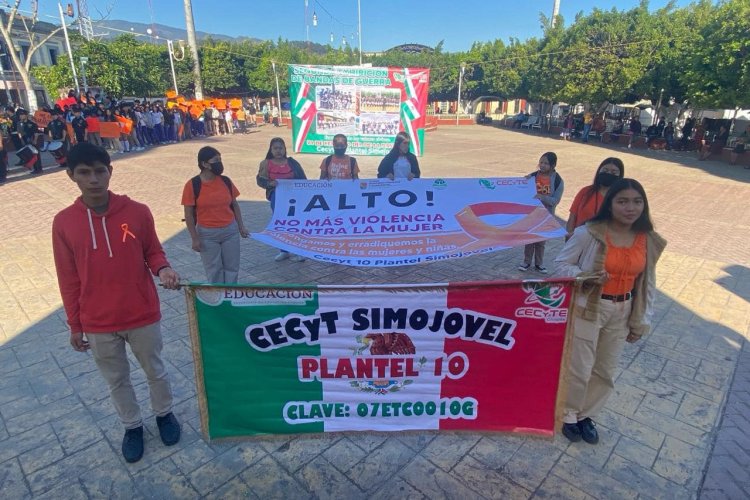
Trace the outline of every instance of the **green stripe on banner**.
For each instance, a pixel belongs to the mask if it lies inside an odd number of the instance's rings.
[[[320,356],[319,345],[292,344],[264,353],[252,348],[245,336],[245,327],[293,314],[307,315],[314,314],[318,308],[318,294],[310,289],[312,298],[295,304],[281,302],[267,306],[268,300],[262,305],[247,305],[225,298],[218,304],[211,305],[204,291],[199,291],[195,303],[198,324],[209,418],[209,437],[214,438],[271,433],[302,433],[323,431],[323,422],[290,425],[284,420],[283,408],[288,401],[318,401],[322,399],[322,385],[319,381],[300,382],[297,372],[297,356]],[[242,289],[217,289],[216,293],[243,293]]]

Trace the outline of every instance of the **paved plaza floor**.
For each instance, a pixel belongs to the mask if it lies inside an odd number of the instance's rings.
[[[77,353],[70,347],[53,265],[50,229],[53,215],[72,202],[78,190],[61,169],[49,167],[41,177],[17,176],[0,189],[0,490],[2,498],[386,498],[742,498],[750,496],[750,273],[749,170],[668,152],[647,152],[568,142],[533,134],[475,126],[439,129],[426,135],[426,154],[420,161],[424,177],[518,176],[533,171],[542,152],[556,151],[566,190],[557,214],[565,217],[575,192],[592,181],[597,164],[607,156],[618,156],[625,161],[626,175],[644,183],[657,230],[670,242],[657,270],[658,292],[654,332],[645,340],[626,347],[620,363],[615,393],[598,419],[600,445],[571,444],[561,435],[552,440],[487,433],[450,432],[362,433],[267,437],[239,442],[207,443],[201,438],[184,294],[161,290],[166,359],[176,398],[176,413],[184,426],[181,443],[168,449],[161,444],[148,404],[147,383],[139,368],[133,371],[134,384],[146,416],[146,453],[139,463],[127,465],[120,455],[122,429],[90,354]],[[266,127],[252,134],[193,141],[114,158],[112,189],[151,206],[160,238],[174,267],[184,278],[201,281],[204,272],[182,223],[181,192],[183,184],[197,172],[196,152],[209,143],[221,151],[227,173],[240,188],[243,215],[251,231],[262,229],[271,212],[255,181],[258,162],[265,156],[270,138],[277,133],[290,141],[290,130]],[[529,276],[516,270],[523,250],[516,249],[454,261],[385,269],[362,269],[315,262],[274,262],[275,250],[250,239],[242,241],[241,281],[257,283],[417,283],[520,278]],[[309,177],[317,177],[321,156],[298,155]],[[359,158],[363,177],[374,177],[380,158]],[[552,261],[562,242],[547,244],[547,265]]]

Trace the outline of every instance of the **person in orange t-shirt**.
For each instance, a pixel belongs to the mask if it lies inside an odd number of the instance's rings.
[[[200,254],[209,283],[237,283],[240,263],[240,236],[247,239],[248,233],[243,223],[241,211],[236,199],[240,193],[229,178],[222,175],[224,169],[219,151],[207,145],[198,152],[198,162],[201,173],[187,182],[183,190],[182,201],[187,227],[192,239],[192,249]]]
[[[598,212],[607,193],[610,186],[616,181],[624,177],[624,163],[619,158],[609,157],[602,161],[598,168],[592,185],[582,188],[576,195],[570,208],[570,214],[566,226],[566,241],[571,237],[575,229],[594,217]]]
[[[554,152],[546,152],[539,158],[538,170],[527,175],[526,179],[534,178],[537,192],[535,196],[550,213],[554,215],[555,209],[561,198],[564,190],[564,183],[561,176],[556,172],[557,156]],[[530,269],[533,261],[535,270],[543,275],[549,273],[543,262],[545,246],[545,240],[525,245],[524,250],[524,261],[517,269],[524,272]]]

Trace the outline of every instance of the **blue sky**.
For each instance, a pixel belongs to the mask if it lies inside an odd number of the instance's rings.
[[[361,0],[363,47],[364,52],[381,51],[402,43],[417,43],[433,46],[443,39],[445,51],[467,50],[473,42],[515,37],[522,40],[541,35],[539,13],[551,14],[553,0]],[[306,40],[305,0],[192,0],[196,29],[208,32],[276,40],[279,36],[292,40]],[[334,35],[334,46],[339,47],[343,36],[356,47],[357,0],[308,0],[308,18],[311,41],[325,44],[330,42],[330,34]],[[106,12],[112,7],[108,18],[184,27],[183,0],[87,0],[92,19],[100,18],[99,12]],[[561,0],[561,13],[569,24],[578,12],[589,12],[595,7],[602,9],[628,9],[638,4],[638,0]],[[46,14],[57,14],[55,2],[41,1]],[[650,9],[657,9],[667,4],[667,0],[651,0]],[[314,12],[317,16],[318,26],[313,28],[311,19]],[[688,5],[690,0],[677,0],[678,7]],[[30,2],[26,0],[22,5],[28,8]]]

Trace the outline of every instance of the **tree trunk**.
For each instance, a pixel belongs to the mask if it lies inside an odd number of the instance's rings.
[[[28,71],[23,67],[23,71],[19,71],[19,73],[26,89],[25,92],[27,101],[26,106],[31,116],[38,108],[38,103],[35,91],[32,84],[31,77]]]

